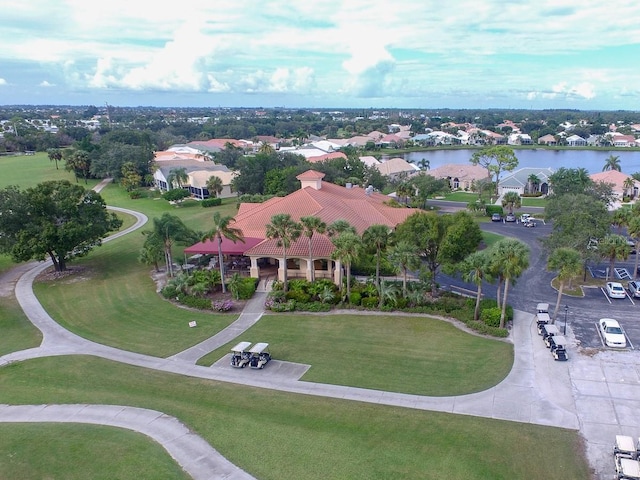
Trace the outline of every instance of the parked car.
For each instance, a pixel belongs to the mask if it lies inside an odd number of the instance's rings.
[[[501,214],[497,213],[493,213],[491,217],[491,221],[495,222],[499,222],[502,221],[502,217]]]
[[[620,299],[626,298],[626,292],[624,288],[621,283],[617,282],[606,282],[606,288],[607,294],[610,298],[615,299]]]
[[[630,293],[633,297],[640,297],[640,281],[629,281],[628,284],[628,289]]]
[[[629,254],[634,255],[632,254],[636,254],[636,246],[634,241],[630,239],[627,239],[627,244],[629,247]]]
[[[602,318],[598,323],[605,345],[609,347],[624,348],[626,347],[626,337],[619,324],[616,320],[608,318]]]
[[[516,222],[516,216],[512,213],[510,213],[506,215],[505,220],[507,222]]]

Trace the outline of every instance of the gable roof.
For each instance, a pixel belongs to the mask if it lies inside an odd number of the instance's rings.
[[[491,178],[491,175],[487,169],[479,165],[451,164],[446,164],[426,172],[427,174],[437,178],[457,178],[460,180],[482,180]]]
[[[409,173],[413,173],[419,171],[419,167],[415,165],[408,162],[402,158],[397,157],[388,160],[380,164],[374,164],[374,167],[378,169],[382,175],[390,176],[405,172]]]
[[[503,187],[523,187],[528,183],[528,179],[532,174],[537,176],[542,183],[547,183],[550,175],[554,173],[552,169],[550,168],[524,167],[503,178],[499,181],[499,185]]]
[[[591,174],[590,177],[594,182],[602,182],[613,185],[613,191],[617,193],[621,193],[625,191],[624,183],[628,178],[632,178],[636,187],[640,187],[640,183],[634,179],[631,176],[616,170],[609,170],[607,171],[600,172],[593,174]]]
[[[333,152],[322,155],[312,156],[307,158],[306,160],[311,163],[316,163],[334,159],[339,158],[343,158],[346,160],[348,157],[342,152]]]

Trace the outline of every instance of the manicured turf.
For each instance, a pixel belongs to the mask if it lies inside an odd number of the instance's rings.
[[[506,238],[503,236],[495,233],[483,231],[482,233],[483,243],[487,246],[485,247],[490,247],[494,244],[501,239]]]
[[[55,164],[49,160],[47,154],[43,152],[39,152],[34,155],[12,156],[0,156],[0,189],[10,185],[16,185],[23,189],[32,187],[44,181],[53,180],[67,180],[75,183],[73,172],[64,171],[64,162],[58,162],[59,169],[56,171]],[[88,187],[91,188],[97,181],[89,181]],[[84,180],[79,181],[84,185]]]
[[[56,357],[29,361],[4,367],[0,376],[0,403],[18,404],[63,403],[98,403],[131,405],[158,410],[178,418],[203,437],[230,460],[261,480],[336,479],[441,478],[455,479],[583,479],[589,477],[578,433],[561,429],[465,416],[460,416],[278,392],[179,376],[127,366],[89,357]],[[0,456],[5,459],[11,452],[2,449]],[[19,442],[20,453],[30,446]],[[240,370],[239,375],[261,372]],[[133,469],[130,476],[140,477]]]
[[[88,339],[127,350],[163,357],[171,355],[200,342],[224,328],[238,316],[233,314],[219,315],[180,308],[161,298],[156,292],[156,287],[150,275],[153,268],[139,264],[137,260],[139,249],[144,239],[138,231],[105,244],[91,253],[89,257],[75,261],[69,266],[81,269],[75,274],[63,279],[34,283],[34,289],[41,302],[54,319],[66,328]],[[197,321],[198,328],[189,328],[188,323],[193,320]]]
[[[123,429],[102,426],[59,424],[0,424],[0,452],[6,452],[0,464],[0,479],[22,479],[109,480],[137,478],[144,479],[162,478],[181,479],[190,478],[159,444],[141,434]]]
[[[4,355],[8,353],[38,346],[42,340],[42,336],[39,330],[32,325],[25,316],[15,298],[11,297],[0,297],[0,356]]]
[[[522,206],[537,207],[545,207],[547,204],[547,199],[545,198],[533,197],[522,197],[521,202],[522,202]]]
[[[475,202],[478,198],[478,193],[459,191],[455,191],[444,195],[444,199],[448,201],[462,202],[464,203]]]
[[[338,315],[274,315],[265,316],[236,340],[203,359],[206,366],[223,357],[238,340],[269,342],[272,357],[279,360],[312,365],[302,380],[309,381],[432,396],[461,395],[484,390],[500,382],[510,371],[513,361],[513,347],[509,343],[479,337],[462,332],[447,322],[423,316]]]

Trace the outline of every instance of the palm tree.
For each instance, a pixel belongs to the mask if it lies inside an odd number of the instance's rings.
[[[503,197],[502,202],[502,206],[508,208],[510,214],[513,214],[513,210],[521,208],[521,197],[516,191],[511,191],[506,193]]]
[[[139,253],[138,261],[146,265],[153,265],[156,272],[160,272],[159,264],[164,255],[162,242],[161,244],[156,237],[149,236],[143,245],[143,246]]]
[[[314,233],[324,234],[327,228],[326,223],[320,218],[316,216],[306,216],[300,218],[300,224],[302,225],[303,233],[308,238],[309,259],[309,263],[311,270],[311,281],[315,282],[315,268],[313,254],[313,239]]]
[[[277,214],[271,217],[271,221],[266,227],[266,237],[270,239],[277,239],[277,247],[282,247],[283,251],[283,290],[287,292],[287,251],[291,244],[299,238],[302,232],[302,226],[293,220],[289,214]]]
[[[202,161],[209,162],[209,161],[213,162],[214,158],[210,152],[206,151],[202,150],[204,151],[199,151],[195,156],[196,160],[200,158],[204,160]]]
[[[612,170],[621,171],[620,157],[618,156],[610,155],[605,161],[602,171],[610,171]]]
[[[622,227],[626,226],[631,216],[631,210],[626,208],[621,208],[614,211],[611,220],[611,224],[617,228],[619,233],[622,229]]]
[[[626,192],[626,196],[630,197],[628,198],[633,198],[634,195],[634,191],[633,191],[635,184],[633,177],[629,177],[624,180],[623,185],[624,188]]]
[[[396,190],[396,194],[399,200],[402,199],[405,204],[408,204],[409,198],[413,193],[413,189],[410,184],[406,182],[401,182],[398,186]]]
[[[466,257],[461,266],[462,276],[463,280],[465,281],[474,283],[477,287],[476,300],[474,312],[474,320],[479,320],[480,305],[482,294],[482,284],[484,280],[491,281],[490,271],[489,256],[486,250],[475,252]]]
[[[217,240],[218,248],[218,261],[220,273],[222,292],[226,293],[224,266],[222,247],[222,240],[225,238],[234,242],[239,241],[244,242],[244,237],[241,230],[231,226],[231,223],[235,221],[232,216],[222,216],[219,212],[215,212],[213,216],[213,226],[205,235],[203,240]]]
[[[531,174],[530,174],[527,180],[528,186],[527,184],[527,189],[528,193],[535,193],[538,189],[539,186],[541,182],[539,177],[535,174],[533,173]]]
[[[392,283],[384,281],[381,282],[378,288],[379,300],[378,308],[381,309],[384,305],[385,301],[388,300],[394,304],[397,300],[398,293],[398,289],[396,285]]]
[[[274,147],[270,144],[266,142],[262,142],[258,150],[258,153],[267,155],[271,155],[275,153],[275,151]]]
[[[55,161],[56,170],[57,169],[59,169],[58,165],[58,161],[60,161],[63,157],[61,150],[56,148],[51,148],[47,150],[48,157],[50,161]]]
[[[610,263],[610,267],[606,275],[606,280],[609,280],[609,275],[613,272],[615,265],[615,260],[619,258],[626,260],[629,254],[629,246],[625,237],[617,234],[607,234],[598,245],[598,250],[603,259],[608,259]]]
[[[422,158],[418,163],[419,168],[422,170],[429,170],[430,168],[430,161],[424,158]]]
[[[380,264],[382,251],[386,248],[389,241],[390,231],[389,227],[387,225],[375,224],[377,225],[372,225],[365,230],[362,236],[362,240],[365,247],[370,250],[374,250],[376,255],[376,286],[380,289]]]
[[[210,196],[214,197],[214,198],[218,196],[222,192],[223,188],[222,180],[217,176],[213,175],[206,181],[206,187],[209,192]]]
[[[332,239],[335,249],[331,257],[338,260],[345,266],[346,274],[346,284],[347,298],[350,298],[351,263],[357,258],[361,251],[362,247],[362,240],[354,233],[347,231]]]
[[[390,249],[388,256],[389,262],[403,272],[403,296],[407,296],[407,274],[409,270],[415,270],[419,268],[420,264],[420,259],[418,255],[418,250],[417,246],[406,241],[400,241]]]
[[[188,175],[185,168],[181,167],[179,168],[175,168],[170,170],[168,177],[167,176],[168,189],[171,189],[177,186],[177,188],[181,188],[188,180]]]
[[[350,232],[357,235],[356,229],[347,221],[343,219],[336,220],[327,227],[327,232],[330,237],[336,236],[346,232]]]
[[[583,268],[583,263],[580,254],[577,250],[570,248],[563,247],[555,249],[550,255],[547,264],[547,270],[558,272],[557,276],[559,283],[558,293],[553,318],[554,324],[558,314],[561,299],[565,282],[570,282],[581,275]]]
[[[164,250],[164,254],[168,275],[173,277],[173,269],[172,248],[174,243],[179,242],[187,242],[194,239],[194,232],[187,227],[179,217],[165,212],[160,218],[153,218],[153,230],[142,232],[152,238],[149,242],[159,242]]]
[[[493,261],[499,266],[500,272],[504,280],[504,291],[502,301],[500,324],[500,328],[504,328],[508,293],[510,284],[515,282],[526,269],[529,265],[529,248],[523,243],[514,239],[507,238],[499,241],[495,244],[492,250]]]
[[[633,239],[636,253],[635,257],[634,274],[634,280],[638,279],[637,278],[638,270],[638,265],[640,257],[640,238],[640,216],[634,211],[635,215],[630,218],[628,223],[627,230],[628,235]]]

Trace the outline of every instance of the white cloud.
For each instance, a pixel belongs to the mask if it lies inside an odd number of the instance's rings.
[[[38,86],[43,87],[53,87],[56,85],[51,83],[46,80],[42,80],[44,81],[40,82]]]
[[[0,77],[0,86],[8,84],[7,83],[5,79]]]

